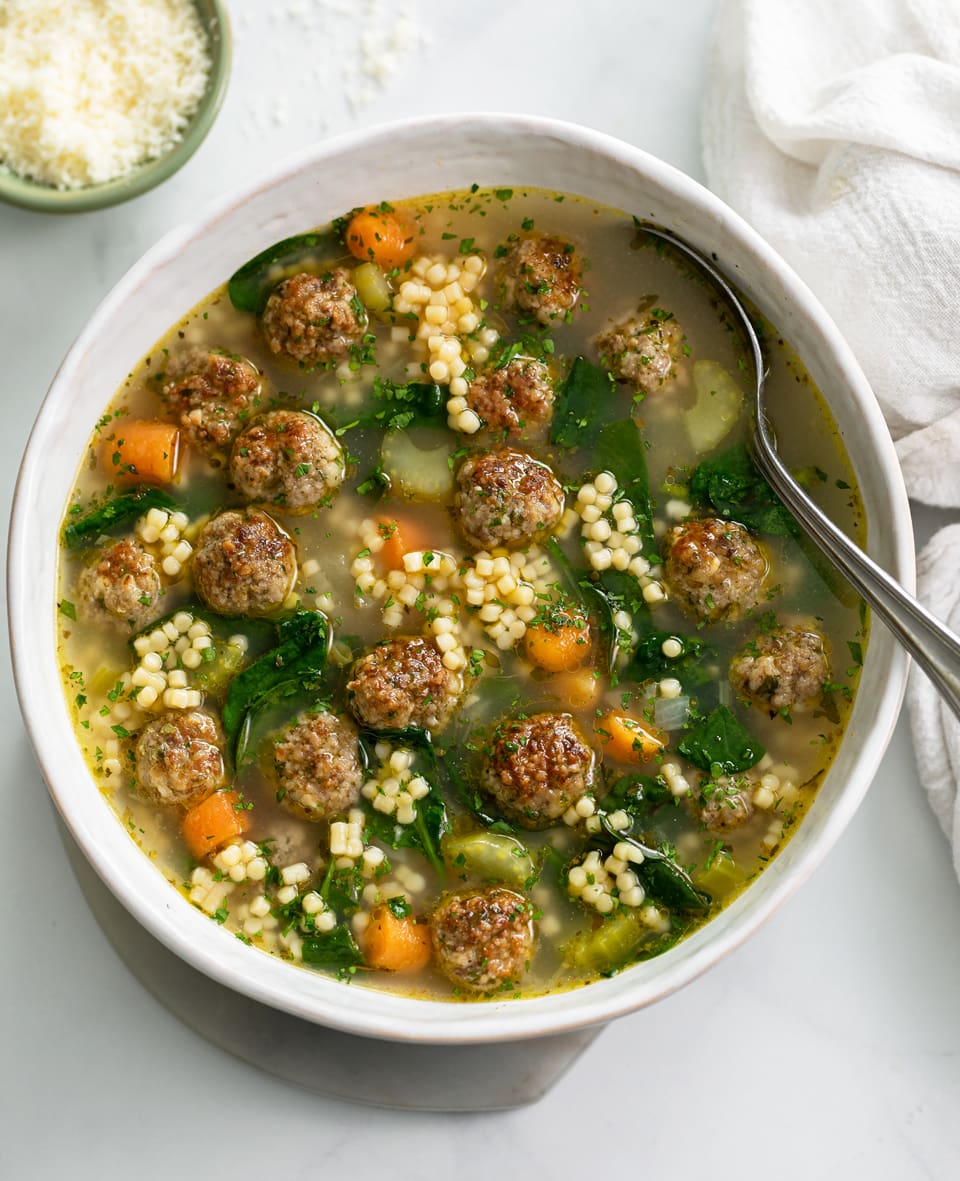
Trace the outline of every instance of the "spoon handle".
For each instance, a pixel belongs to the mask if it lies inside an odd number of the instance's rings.
[[[931,680],[956,717],[960,720],[960,638],[937,619],[843,533],[808,496],[797,483],[776,452],[761,413],[756,421],[754,457],[761,472],[821,551],[868,603]]]
[[[723,273],[685,240],[649,222],[641,227],[650,235],[670,243],[705,273],[722,293],[739,322],[754,363],[755,375],[753,453],[759,470],[819,549],[868,603],[930,679],[956,717],[960,720],[960,639],[859,548],[829,519],[804,491],[781,460],[767,422],[763,393],[765,369],[760,343],[745,308]]]

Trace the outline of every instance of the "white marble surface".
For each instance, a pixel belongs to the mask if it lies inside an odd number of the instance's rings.
[[[607,1029],[547,1097],[534,1107],[500,1115],[446,1116],[374,1111],[317,1097],[244,1065],[197,1037],[154,1000],[119,963],[80,897],[59,843],[54,817],[23,733],[9,676],[0,681],[5,772],[0,790],[0,831],[6,868],[0,981],[0,1177],[23,1179],[117,1177],[132,1166],[141,1181],[180,1175],[317,1177],[338,1164],[363,1177],[570,1175],[599,1167],[677,1179],[764,1174],[787,1180],[844,1177],[889,1181],[955,1177],[960,1166],[960,1019],[960,887],[951,874],[946,845],[924,801],[903,721],[863,808],[814,880],[745,947],[688,989]],[[197,156],[163,189],[117,209],[60,221],[0,207],[0,382],[5,412],[0,471],[5,505],[37,405],[65,350],[103,293],[160,234],[261,167],[326,133],[406,114],[473,108],[522,110],[579,120],[637,143],[700,178],[698,110],[714,0],[655,1],[491,0],[484,6],[407,4],[430,43],[399,55],[397,70],[380,89],[335,65],[332,51],[348,48],[343,16],[338,34],[326,36],[296,12],[316,13],[334,4],[234,2],[236,54],[232,87],[219,123]],[[377,27],[392,27],[391,5],[356,1],[356,10],[388,14]],[[337,93],[342,84],[364,101],[353,111]],[[917,527],[929,533],[936,515],[924,513]]]

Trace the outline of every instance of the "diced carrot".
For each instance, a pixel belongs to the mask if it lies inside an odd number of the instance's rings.
[[[653,726],[642,719],[626,713],[611,711],[604,715],[596,724],[596,730],[600,738],[604,754],[617,761],[637,764],[649,761],[666,745],[666,740]]]
[[[112,437],[103,441],[100,451],[100,467],[112,478],[120,481],[168,484],[175,479],[179,457],[179,429],[171,423],[153,420],[130,420],[118,424]]]
[[[430,929],[426,923],[419,923],[411,917],[399,918],[391,911],[388,905],[381,905],[373,911],[362,937],[364,955],[367,965],[372,968],[405,973],[412,973],[420,970],[429,962],[431,955]]]
[[[400,267],[412,257],[415,247],[415,232],[412,226],[395,211],[380,207],[371,207],[354,214],[349,223],[346,233],[346,245],[352,255],[362,261],[371,261],[385,271]]]
[[[186,812],[181,822],[182,834],[187,847],[193,856],[199,860],[214,852],[232,839],[243,834],[249,827],[248,810],[242,807],[239,795],[230,789],[216,792]]]
[[[589,622],[580,611],[566,608],[558,608],[549,612],[546,617],[531,624],[524,635],[524,652],[530,662],[546,671],[555,672],[571,671],[580,667],[588,657],[592,648]]]
[[[378,530],[384,542],[379,556],[389,570],[404,570],[403,555],[408,552],[430,548],[430,538],[420,530],[415,522],[408,519],[402,522],[395,519],[379,518],[377,523]]]
[[[565,704],[574,709],[591,709],[596,706],[603,683],[601,678],[592,667],[588,667],[560,673],[551,683],[551,689]]]

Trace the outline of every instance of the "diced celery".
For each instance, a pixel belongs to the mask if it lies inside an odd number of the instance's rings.
[[[688,432],[692,445],[699,454],[713,450],[728,434],[742,414],[744,403],[744,395],[731,374],[716,361],[702,360],[693,365],[693,376],[697,399],[693,407],[686,412],[685,417]]]
[[[610,972],[622,967],[632,959],[642,943],[651,935],[651,931],[641,923],[638,915],[627,910],[623,910],[604,920],[596,930],[582,932],[570,940],[563,949],[564,960],[570,966],[591,972]]]
[[[442,851],[445,863],[454,873],[461,872],[489,881],[495,881],[521,889],[535,877],[536,871],[532,857],[522,842],[511,836],[480,831],[461,835],[448,834],[442,841]]]

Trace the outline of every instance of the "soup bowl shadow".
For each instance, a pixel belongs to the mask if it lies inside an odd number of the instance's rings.
[[[177,894],[130,838],[98,789],[76,742],[61,683],[56,637],[58,534],[79,464],[105,399],[178,317],[222,283],[236,267],[275,241],[329,221],[344,210],[374,201],[480,186],[529,186],[581,195],[671,228],[718,263],[795,348],[829,405],[860,485],[873,557],[909,588],[914,580],[913,542],[908,506],[895,452],[876,401],[850,350],[821,306],[789,267],[743,220],[691,178],[632,146],[583,127],[533,117],[473,114],[413,120],[338,137],[313,148],[164,238],[132,268],[100,305],[59,369],[36,420],[22,464],[14,500],[8,555],[9,622],[16,684],[25,723],[55,804],[85,857],[130,913],[170,949],[214,980],[275,1008],[345,1032],[395,1040],[443,1044],[531,1038],[604,1022],[649,1004],[690,982],[743,942],[806,880],[843,832],[868,788],[896,722],[905,682],[907,658],[879,628],[867,648],[860,686],[844,739],[813,805],[791,840],[754,884],[710,923],[661,956],[580,989],[538,997],[470,1004],[423,1000],[343,983],[249,949]]]

